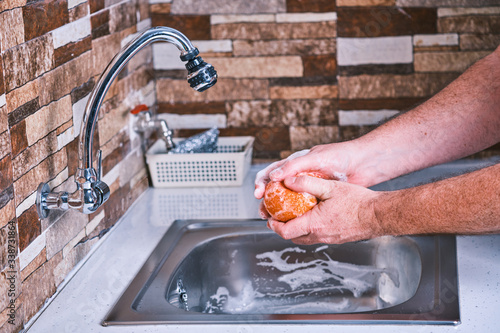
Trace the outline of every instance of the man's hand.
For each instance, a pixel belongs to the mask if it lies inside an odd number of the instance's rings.
[[[338,181],[326,180],[308,176],[285,178],[285,185],[292,190],[299,192],[307,192],[317,197],[320,201],[318,205],[303,215],[285,223],[270,218],[263,206],[261,206],[261,216],[268,218],[268,226],[284,239],[289,239],[298,244],[313,244],[318,243],[337,244],[373,238],[385,234],[378,222],[373,211],[373,200],[382,192],[376,192],[360,186]]]

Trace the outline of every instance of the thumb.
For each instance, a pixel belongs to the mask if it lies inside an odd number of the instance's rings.
[[[328,180],[310,176],[301,176],[299,177],[291,177],[284,179],[285,186],[291,190],[298,192],[303,192],[308,193],[316,197],[321,200],[325,200],[331,197],[332,189],[335,185],[336,181]]]

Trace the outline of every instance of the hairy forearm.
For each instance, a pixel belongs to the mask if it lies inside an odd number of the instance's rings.
[[[364,156],[359,167],[369,174],[375,183],[387,180],[403,174],[437,164],[457,159],[482,150],[500,141],[500,46],[496,51],[476,63],[457,79],[432,98],[416,108],[390,121],[355,141],[363,148]]]
[[[408,189],[380,193],[373,202],[374,220],[379,224],[383,234],[395,235],[437,233],[470,234],[479,234],[500,232],[500,165],[495,165],[471,173]]]

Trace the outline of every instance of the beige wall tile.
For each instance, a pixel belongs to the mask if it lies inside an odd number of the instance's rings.
[[[485,51],[472,52],[468,51],[469,52],[430,52],[416,53],[414,56],[414,67],[416,72],[462,72],[475,62],[489,54],[491,52]]]
[[[386,74],[376,75],[364,75],[349,77],[339,77],[339,97],[342,99],[359,99],[382,98],[415,97],[426,97],[434,94],[446,86],[450,82],[457,77],[457,74],[451,73],[418,73],[410,75],[390,75]]]
[[[397,0],[337,0],[336,4],[337,4],[338,7],[353,7],[372,6],[391,6],[395,5],[396,1]]]
[[[14,184],[15,197],[16,203],[20,203],[35,191],[39,183],[46,182],[53,178],[65,168],[67,164],[67,157],[66,150],[64,147],[63,149],[52,155],[47,158],[35,167],[19,178]]]
[[[280,24],[274,23],[237,23],[216,25],[211,27],[211,31],[212,39],[232,39],[236,40],[240,39],[253,40],[297,39],[306,38],[316,39],[314,38],[329,38],[336,37],[336,21],[327,21],[329,22],[285,23]]]
[[[70,93],[72,89],[80,86],[89,80],[94,69],[94,65],[92,61],[92,52],[89,51],[74,59],[41,76],[37,81],[37,85],[39,93],[39,103],[42,107],[53,101],[55,101]]]
[[[334,98],[338,97],[338,87],[335,85],[324,85],[320,86],[315,86],[283,87],[278,86],[270,87],[270,99],[313,99]]]
[[[88,215],[80,213],[79,211],[72,210],[68,210],[63,216],[49,227],[46,232],[46,241],[47,257],[49,260],[60,251],[68,244],[83,230],[82,238],[84,234],[85,226],[88,222]]]
[[[24,43],[24,23],[23,16],[21,8],[16,8],[9,11],[7,11],[0,13],[0,24],[3,28],[0,31],[0,40],[1,50],[4,51],[9,49],[17,45]]]
[[[38,96],[38,86],[36,80],[33,80],[16,89],[13,90],[6,95],[6,106],[10,112],[30,101],[34,99]]]
[[[157,80],[157,96],[158,102],[192,102],[215,101],[240,100],[267,99],[269,95],[268,88],[268,81],[255,79],[235,79],[219,78],[217,84],[213,87],[202,93],[197,92],[190,88],[185,80],[161,79]]]
[[[26,118],[26,131],[28,142],[30,146],[60,126],[72,119],[71,97],[68,95],[44,107],[34,114]]]
[[[307,39],[285,40],[259,41],[237,40],[233,41],[234,55],[237,56],[289,55],[315,55],[332,54],[336,53],[336,39],[332,38],[326,39]]]
[[[8,92],[34,79],[44,73],[52,69],[53,65],[53,50],[52,38],[49,33],[38,38],[34,39],[5,51],[3,55],[4,65],[5,85]]]
[[[249,57],[227,58],[209,58],[205,59],[207,62],[212,64],[217,71],[219,76],[227,78],[261,78],[284,77],[299,77],[303,75],[303,70],[302,59],[297,56],[280,56],[278,57]]]
[[[290,133],[291,147],[293,151],[296,151],[304,149],[308,149],[316,145],[330,143],[338,141],[338,137],[339,133],[337,126],[310,126],[304,127],[294,126],[290,128]]]
[[[54,152],[57,151],[57,137],[55,132],[51,132],[50,134],[41,139],[31,146],[27,148],[13,159],[12,163],[14,180],[16,180],[35,166]]]

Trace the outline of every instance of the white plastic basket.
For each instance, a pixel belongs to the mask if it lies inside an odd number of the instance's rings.
[[[244,179],[250,168],[253,147],[254,137],[246,136],[239,137],[218,137],[217,152],[213,153],[171,154],[166,153],[165,143],[159,139],[146,153],[146,159],[154,187],[162,188],[177,187],[234,186],[238,186],[242,184]],[[183,140],[182,138],[176,138],[173,142],[179,142]]]

